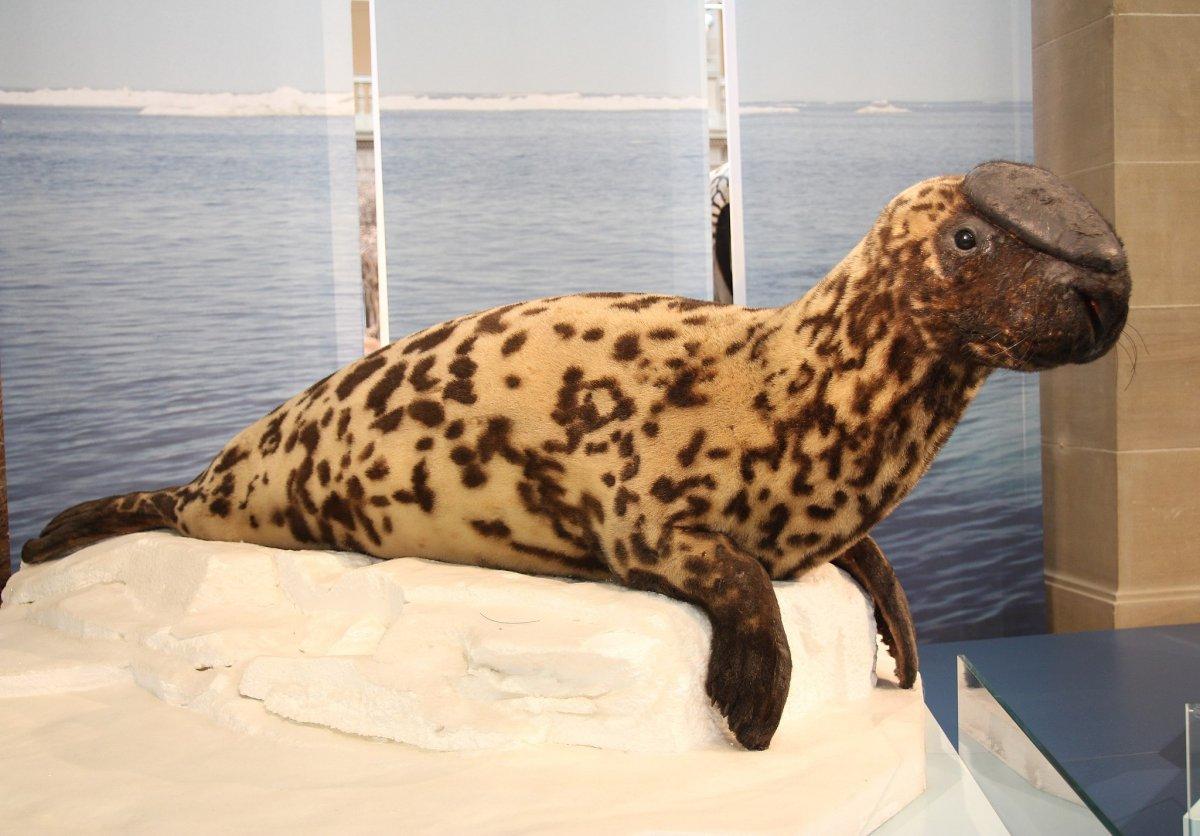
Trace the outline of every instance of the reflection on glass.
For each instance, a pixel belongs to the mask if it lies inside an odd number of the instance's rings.
[[[777,306],[801,297],[862,238],[889,199],[910,184],[938,174],[960,172],[991,158],[1032,161],[1029,7],[1028,1],[884,5],[862,2],[816,5],[770,0],[738,0],[738,37],[748,305]],[[1040,450],[1037,377],[999,371],[993,374],[927,475],[903,504],[873,532],[906,587],[922,641],[1041,632],[1045,626],[1042,557]],[[972,26],[950,25],[968,19]]]
[[[545,0],[516,4],[480,4],[463,0],[433,4],[410,1],[378,4],[376,14],[388,252],[391,332],[394,338],[451,317],[520,299],[587,291],[652,291],[708,298],[710,253],[707,208],[707,157],[703,73],[703,4],[632,0],[601,4],[566,4]]]
[[[722,0],[712,0],[705,4],[705,70],[708,114],[710,206],[711,231],[713,240],[713,299],[722,303],[745,302],[743,239],[741,227],[739,140],[737,105],[735,40],[733,28],[733,3]]]
[[[353,56],[354,124],[355,129],[360,263],[364,314],[363,353],[371,353],[388,341],[388,322],[382,313],[387,306],[386,257],[379,245],[382,238],[379,192],[379,148],[376,139],[378,128],[374,74],[374,56],[373,13],[371,0],[350,0]]]
[[[349,13],[348,2],[309,4],[132,0],[97,5],[12,1],[6,7],[0,39],[0,224],[5,234],[0,262],[0,361],[3,365],[6,445],[14,553],[56,511],[83,499],[189,481],[232,435],[288,397],[362,352],[362,307],[357,256]]]

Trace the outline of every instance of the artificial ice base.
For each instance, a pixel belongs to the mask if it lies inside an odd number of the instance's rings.
[[[649,829],[865,832],[894,814],[924,789],[923,708],[920,690],[900,691],[892,682],[890,658],[881,653],[878,684],[872,609],[859,587],[833,566],[776,587],[793,655],[794,675],[785,718],[769,752],[739,751],[702,690],[710,627],[697,609],[664,597],[596,583],[567,581],[414,560],[380,561],[343,553],[286,551],[144,533],[103,542],[56,563],[24,568],[9,583],[0,612],[0,727],[8,764],[0,816],[12,825],[97,829],[327,827],[348,830],[478,830]]]

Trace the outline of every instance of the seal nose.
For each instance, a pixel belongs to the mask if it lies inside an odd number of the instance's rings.
[[[1059,259],[1049,263],[1044,274],[1046,280],[1065,289],[1070,309],[1076,311],[1077,320],[1085,331],[1088,356],[1092,356],[1094,349],[1107,347],[1118,337],[1128,315],[1128,303],[1131,287],[1127,270],[1112,273],[1081,267]]]
[[[1004,229],[1031,246],[1064,261],[1106,274],[1119,274],[1126,270],[1127,264],[1123,246],[1112,228],[1086,198],[1072,186],[1051,173],[1035,166],[1004,161],[992,161],[977,166],[965,176],[962,187],[964,195],[978,213],[994,225]]]
[[[1103,287],[1084,283],[1073,283],[1071,288],[1078,297],[1092,329],[1092,339],[1095,344],[1106,344],[1114,336],[1113,332],[1123,326],[1127,313],[1127,305],[1117,294]]]

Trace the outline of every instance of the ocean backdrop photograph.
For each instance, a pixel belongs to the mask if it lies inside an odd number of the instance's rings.
[[[288,74],[265,70],[239,87],[188,64],[189,78],[44,71],[40,78],[16,77],[0,54],[0,367],[13,555],[55,512],[85,499],[188,482],[233,435],[295,393],[362,353],[363,337],[354,107],[349,67],[330,75],[320,15],[306,22],[305,51]],[[680,36],[674,11],[653,3],[645,27],[597,29],[590,52],[555,46],[531,66],[532,40],[547,37],[545,20],[514,33],[493,27],[472,79],[451,73],[445,9],[399,4],[378,19],[379,166],[386,261],[387,319],[392,340],[454,316],[517,300],[597,290],[652,292],[703,298],[712,295],[708,121],[701,85],[701,20]],[[744,62],[740,127],[746,301],[751,307],[782,306],[802,296],[859,241],[891,196],[925,177],[965,171],[988,158],[1033,159],[1028,90],[1008,78],[972,98],[956,89],[890,88],[881,72],[823,96],[785,82],[795,67],[768,70],[781,46],[768,23],[785,8],[749,1],[742,31]],[[915,492],[873,533],[905,586],[923,642],[1045,630],[1037,376],[995,372]],[[555,26],[583,26],[564,11]],[[504,24],[517,30],[525,12]]]

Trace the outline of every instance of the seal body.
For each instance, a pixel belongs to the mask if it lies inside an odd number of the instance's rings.
[[[174,517],[180,532],[207,539],[231,539],[287,548],[333,546],[385,557],[416,556],[538,573],[605,579],[627,567],[655,562],[654,549],[665,527],[684,524],[724,532],[759,556],[773,578],[786,577],[819,556],[833,556],[880,518],[916,481],[983,376],[914,359],[916,346],[896,347],[880,321],[881,336],[838,362],[860,364],[874,376],[870,390],[854,383],[816,356],[820,325],[803,326],[793,311],[754,311],[660,296],[584,296],[527,302],[449,323],[387,346],[314,386],[239,434],[196,481],[178,491]],[[913,387],[928,387],[940,410],[902,409],[907,421],[884,439],[871,428],[889,417]],[[795,352],[798,326],[813,345]]]
[[[189,485],[89,502],[60,514],[24,551],[27,562],[49,559],[113,533],[165,526],[191,536],[288,548],[343,548],[386,558],[413,556],[535,573],[610,580],[688,600],[704,609],[714,625],[707,689],[740,741],[750,749],[767,746],[785,701],[791,661],[770,582],[835,560],[870,591],[905,687],[916,678],[915,636],[902,590],[868,533],[920,479],[992,367],[1040,368],[1104,353],[1123,325],[1129,280],[1106,238],[1104,267],[1037,249],[1038,238],[1010,207],[1037,204],[1009,198],[1021,179],[1008,171],[989,192],[987,176],[973,180],[989,215],[975,211],[957,176],[925,181],[894,199],[862,242],[807,295],[786,307],[758,310],[648,294],[583,294],[509,305],[440,324],[376,351],[310,387],[240,433]],[[1098,230],[1091,206],[1071,209]]]

